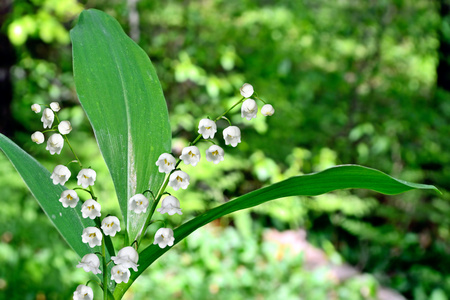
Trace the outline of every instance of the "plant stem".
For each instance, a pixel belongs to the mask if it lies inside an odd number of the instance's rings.
[[[106,300],[108,299],[108,277],[107,272],[106,253],[105,240],[105,236],[103,236],[102,244],[102,248],[103,266],[103,295],[104,293],[103,299]]]

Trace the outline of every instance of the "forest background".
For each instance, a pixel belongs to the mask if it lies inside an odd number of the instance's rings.
[[[436,185],[444,195],[415,190],[398,196],[385,196],[367,191],[341,191],[318,197],[293,197],[271,202],[224,218],[198,231],[160,259],[132,286],[127,299],[218,299],[377,299],[382,285],[409,299],[450,300],[450,195],[450,138],[450,5],[448,1],[412,0],[353,1],[301,0],[245,0],[162,1],[132,0],[5,0],[0,2],[0,131],[11,138],[48,168],[71,159],[68,148],[59,156],[52,156],[42,147],[31,142],[30,135],[41,127],[40,117],[31,111],[30,104],[59,101],[64,110],[59,114],[73,124],[72,142],[81,159],[98,171],[100,193],[110,211],[117,211],[114,190],[88,121],[78,102],[73,81],[69,33],[82,9],[98,8],[115,17],[126,31],[149,55],[160,79],[168,105],[173,135],[173,152],[178,153],[195,135],[200,118],[218,115],[231,105],[244,81],[251,83],[260,96],[275,107],[275,116],[248,121],[242,120],[239,112],[231,113],[231,120],[242,129],[242,145],[228,150],[224,162],[213,167],[205,163],[189,169],[194,187],[178,194],[184,214],[173,219],[173,226],[236,196],[294,175],[316,172],[337,164],[360,164],[379,169],[400,179]],[[0,299],[68,299],[79,282],[89,278],[83,271],[75,268],[78,258],[57,233],[5,156],[0,156]],[[306,239],[308,248],[321,249],[323,264],[311,266],[310,256],[295,251]],[[338,265],[351,267],[352,275],[343,279],[330,271]]]

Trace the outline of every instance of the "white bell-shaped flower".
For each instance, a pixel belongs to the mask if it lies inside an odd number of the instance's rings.
[[[236,126],[230,126],[226,128],[225,128],[223,132],[223,135],[225,142],[226,145],[230,145],[234,147],[236,147],[239,142],[240,144],[241,140],[241,134],[240,129]]]
[[[35,131],[37,132],[34,132],[31,136],[32,141],[36,143],[37,144],[42,144],[44,142],[45,138],[43,133],[39,131]]]
[[[248,98],[252,96],[254,92],[253,86],[251,84],[245,83],[244,84],[240,89],[240,92],[243,97]]]
[[[127,283],[130,277],[130,272],[128,268],[126,268],[122,265],[115,265],[111,270],[111,280],[113,280],[118,284],[122,282]]]
[[[93,300],[93,289],[85,285],[78,285],[77,289],[76,290],[73,295],[73,300]]]
[[[79,268],[83,268],[85,272],[91,272],[94,274],[100,274],[102,273],[100,269],[99,270],[100,262],[100,261],[97,255],[92,253],[91,253],[84,255],[84,256],[81,260],[81,262],[75,267]]]
[[[100,230],[98,228],[94,227],[88,227],[83,230],[81,237],[82,235],[82,242],[84,243],[88,243],[91,248],[95,247],[96,246],[101,246],[102,242],[102,234]]]
[[[176,160],[171,154],[167,153],[164,153],[160,155],[156,163],[156,164],[158,167],[159,172],[164,173],[169,173],[175,168]]]
[[[153,244],[159,244],[157,245],[161,248],[165,248],[167,246],[172,246],[174,243],[174,239],[175,241],[173,230],[169,228],[159,228],[155,235]]]
[[[186,189],[189,184],[190,176],[186,173],[182,171],[175,171],[170,175],[168,185],[172,187],[175,191],[179,189],[179,188]]]
[[[44,128],[51,128],[52,125],[54,120],[54,113],[51,109],[47,108],[45,108],[43,112],[41,120],[43,123]]]
[[[138,271],[137,267],[139,266],[137,263],[139,259],[139,256],[137,252],[133,247],[129,246],[122,248],[117,254],[117,256],[112,256],[111,258],[114,262],[116,265],[120,265],[125,268],[131,268],[136,272]]]
[[[178,215],[182,215],[182,214],[179,201],[176,197],[172,196],[169,195],[163,199],[161,206],[162,207],[156,210],[162,214],[167,213],[170,215],[174,215],[176,213],[180,214]]]
[[[221,147],[216,145],[211,145],[206,151],[206,160],[215,164],[217,164],[222,161],[224,160],[224,151]]]
[[[77,184],[83,187],[83,188],[87,188],[94,185],[96,178],[96,173],[94,170],[90,169],[83,169],[78,173],[77,178],[78,179]]]
[[[83,204],[81,208],[82,216],[83,218],[87,218],[94,219],[101,216],[101,205],[96,201],[92,199],[87,199]]]
[[[118,218],[114,216],[109,216],[105,218],[104,218],[101,225],[101,229],[102,229],[104,234],[110,236],[114,237],[118,231],[119,232],[121,230],[120,226],[120,222]]]
[[[252,118],[256,118],[257,112],[258,112],[258,108],[255,100],[251,99],[248,99],[244,101],[241,107],[241,116],[242,118],[246,118],[247,120],[251,120]]]
[[[32,111],[36,113],[42,112],[41,111],[41,106],[38,104],[33,104],[31,107]]]
[[[193,146],[187,146],[189,147],[185,147],[182,151],[182,153],[179,158],[187,165],[191,164],[192,166],[196,166],[200,160],[200,152],[198,148],[199,147]]]
[[[54,112],[58,112],[60,109],[60,104],[57,102],[52,102],[50,103],[50,107]]]
[[[67,182],[71,175],[71,173],[70,171],[66,166],[62,165],[57,165],[54,169],[52,175],[49,177],[53,180],[53,184],[55,185],[59,184],[63,185]]]
[[[217,131],[217,127],[216,123],[212,120],[208,119],[204,119],[200,120],[198,128],[199,128],[198,133],[201,134],[202,134],[203,138],[206,139],[210,138],[212,139]]]
[[[56,133],[52,135],[48,138],[46,149],[47,150],[49,151],[51,155],[54,155],[55,153],[59,155],[64,145],[64,140],[62,136],[58,133]]]
[[[59,200],[62,204],[64,208],[71,207],[71,208],[75,208],[78,203],[80,199],[75,190],[66,190],[64,191],[63,191]]]
[[[142,194],[137,194],[135,195],[129,199],[128,206],[129,210],[133,211],[137,214],[144,213],[146,213],[149,203],[148,199]]]
[[[58,130],[61,134],[65,135],[70,133],[72,129],[72,127],[70,121],[61,121],[59,125],[58,126]]]
[[[265,104],[261,109],[261,114],[265,116],[271,116],[273,115],[275,111],[272,105],[268,104]]]

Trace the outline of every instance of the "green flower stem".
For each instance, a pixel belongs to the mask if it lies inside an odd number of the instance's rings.
[[[261,101],[265,104],[267,104],[263,99],[259,98],[259,97],[256,93],[255,91],[254,95],[254,99],[255,97],[256,99]]]
[[[106,300],[108,299],[108,274],[107,269],[106,254],[105,239],[105,235],[103,236],[102,245],[102,249],[103,267],[103,299]]]
[[[96,200],[94,199],[95,197],[92,192],[93,191],[89,190],[79,187],[75,187],[75,188],[72,189],[75,190],[82,190],[90,194],[92,198],[92,199]]]
[[[75,158],[79,165],[82,170],[83,168],[83,166],[80,160],[73,149],[73,148],[70,143],[66,135],[63,135],[63,137],[68,145]],[[92,198],[92,199],[97,201],[97,197],[96,197],[93,189],[92,186],[89,186],[89,193],[91,194]],[[54,113],[56,119],[59,125],[61,122],[58,117],[56,113]]]
[[[246,97],[242,97],[242,98],[227,110],[219,116],[214,120],[212,121],[216,122],[223,117],[234,108],[242,102],[245,98]],[[194,145],[199,141],[202,136],[202,134],[199,134],[196,138],[191,144],[192,145]],[[229,120],[227,119],[230,124],[231,124]]]

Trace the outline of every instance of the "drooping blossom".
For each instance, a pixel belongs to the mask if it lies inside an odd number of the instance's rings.
[[[84,243],[88,243],[91,248],[95,247],[96,246],[101,246],[102,242],[102,234],[100,230],[98,228],[94,227],[88,227],[83,230],[82,236],[82,242]]]
[[[196,166],[200,160],[200,152],[197,146],[189,146],[184,148],[183,147],[182,153],[180,157],[181,160],[187,165],[191,164],[192,166]]]
[[[114,262],[116,265],[120,265],[125,268],[132,268],[136,273],[138,265],[137,263],[139,259],[139,256],[137,252],[133,247],[129,246],[122,248],[117,254],[117,256],[112,256],[111,258]]]
[[[206,160],[215,164],[217,164],[222,161],[224,160],[224,151],[221,147],[216,145],[211,145],[206,151]]]
[[[67,182],[71,175],[71,173],[70,171],[66,166],[62,165],[57,165],[54,169],[52,175],[49,177],[53,180],[53,184],[55,185],[59,184],[63,185]]]
[[[70,121],[61,121],[59,125],[58,126],[58,130],[61,134],[65,135],[70,133],[72,129],[72,127]]]
[[[161,154],[156,162],[156,164],[158,167],[159,172],[164,173],[169,173],[175,168],[176,160],[171,154],[167,153],[162,153],[164,154]]]
[[[87,199],[83,204],[81,208],[82,216],[83,218],[87,218],[94,219],[101,216],[101,204],[96,201],[92,199]]]
[[[127,283],[130,277],[130,270],[122,265],[115,265],[111,270],[111,280],[113,280],[118,284],[122,282]]]
[[[240,129],[236,126],[230,126],[226,128],[225,128],[223,132],[223,135],[225,142],[226,145],[230,145],[234,147],[236,147],[239,142],[240,144],[241,140],[241,134]]]
[[[52,125],[54,120],[54,113],[51,109],[47,108],[45,108],[43,112],[41,120],[43,123],[44,128],[51,128]]]
[[[56,133],[52,135],[48,138],[46,149],[47,150],[49,151],[51,155],[54,155],[55,153],[59,155],[64,145],[64,140],[62,136],[58,133]]]
[[[175,171],[170,175],[168,185],[172,187],[174,190],[178,190],[179,188],[186,189],[189,184],[190,176],[186,173],[182,171]]]
[[[205,139],[211,138],[212,139],[217,131],[217,127],[216,123],[212,120],[208,119],[204,119],[200,120],[198,128],[199,128],[198,131],[199,134],[202,134],[202,137]]]
[[[118,218],[114,216],[109,216],[105,218],[102,221],[101,229],[102,229],[104,234],[110,236],[114,237],[118,231],[119,232],[121,230],[120,226],[120,222]]]
[[[142,213],[146,213],[149,203],[148,199],[142,194],[137,194],[135,195],[129,199],[128,206],[128,208],[138,214]]]
[[[32,111],[36,113],[42,112],[41,111],[41,106],[38,104],[33,104],[31,107]]]
[[[240,92],[243,97],[248,98],[252,96],[254,92],[253,86],[251,84],[245,83],[244,84],[240,89]]]
[[[174,243],[175,238],[174,238],[173,234],[173,230],[169,228],[159,228],[155,235],[153,244],[159,244],[157,245],[161,248],[165,248],[167,246],[172,246]]]
[[[161,206],[162,207],[156,210],[162,214],[167,213],[170,215],[174,215],[176,213],[180,215],[182,215],[180,204],[179,200],[175,197],[169,195],[163,199]]]
[[[252,118],[256,118],[257,112],[258,112],[258,108],[255,100],[251,99],[248,99],[244,101],[241,107],[241,116],[242,118],[246,118],[247,120],[251,120]]]
[[[57,102],[52,102],[50,103],[50,107],[54,112],[58,112],[60,109],[60,104]]]
[[[272,105],[268,104],[265,104],[261,109],[261,114],[265,116],[271,116],[273,115],[275,111]]]
[[[77,289],[76,290],[73,295],[73,300],[93,300],[93,289],[85,285],[78,285]]]
[[[85,272],[91,272],[94,274],[98,274],[102,273],[100,269],[99,270],[100,262],[100,261],[97,255],[92,253],[91,253],[84,255],[80,263],[75,267],[79,268],[83,268]]]
[[[62,204],[64,208],[71,207],[71,208],[75,208],[78,203],[80,199],[75,190],[66,190],[64,191],[63,191],[59,200]]]
[[[34,132],[31,136],[32,141],[36,143],[37,144],[42,144],[44,142],[45,138],[43,133],[39,131],[35,131],[37,132]]]
[[[83,187],[83,188],[87,188],[94,185],[96,178],[96,173],[94,170],[90,169],[83,169],[78,173],[77,178],[78,179],[77,184]]]

